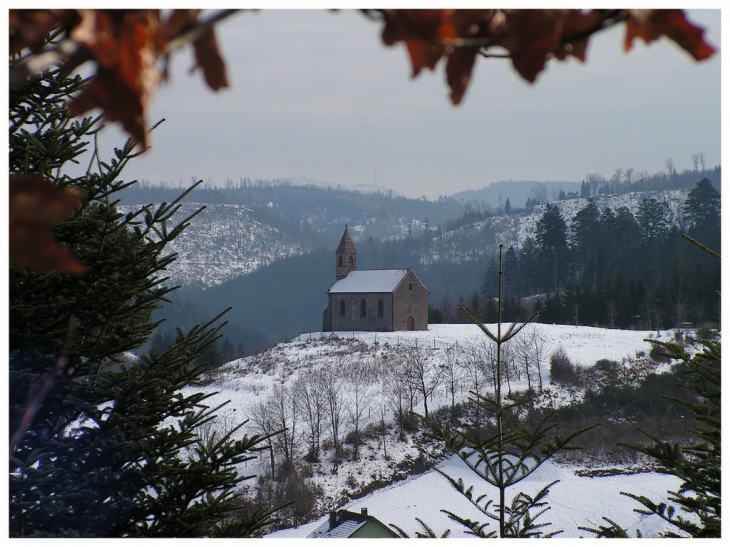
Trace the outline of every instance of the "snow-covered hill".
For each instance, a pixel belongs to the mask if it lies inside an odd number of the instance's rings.
[[[183,233],[166,247],[167,253],[177,253],[178,257],[168,270],[172,283],[206,287],[214,286],[234,277],[252,272],[262,266],[292,255],[300,254],[308,250],[279,230],[252,217],[248,205],[183,203],[171,220],[173,225],[182,221],[205,205],[205,209],[195,216]],[[126,213],[139,209],[135,206],[120,206],[121,212]]]
[[[341,441],[352,432],[355,416],[353,404],[361,393],[359,427],[363,439],[358,460],[352,461],[352,447],[345,443],[346,458],[337,465],[332,463],[332,429],[323,429],[320,461],[306,464],[308,479],[322,493],[316,507],[319,515],[334,509],[368,507],[369,512],[387,524],[393,523],[412,535],[420,529],[415,517],[423,518],[439,533],[450,527],[454,538],[464,534],[439,511],[444,508],[463,510],[468,506],[438,473],[431,472],[404,480],[412,469],[436,462],[452,475],[469,474],[468,469],[434,445],[426,443],[420,434],[411,431],[400,439],[394,421],[394,407],[384,387],[389,370],[400,366],[408,349],[421,348],[431,378],[455,352],[462,356],[464,369],[455,391],[456,403],[466,401],[472,382],[466,362],[471,348],[477,348],[486,338],[475,325],[431,325],[428,331],[391,333],[310,333],[254,356],[228,363],[216,371],[205,389],[214,393],[208,403],[213,406],[229,401],[220,411],[215,427],[220,430],[253,417],[241,432],[257,432],[256,408],[274,409],[265,405],[293,394],[295,385],[323,370],[333,370],[342,413]],[[655,535],[662,525],[631,512],[635,505],[620,495],[621,490],[648,495],[654,499],[677,487],[677,480],[650,473],[594,478],[583,477],[585,468],[551,463],[519,487],[532,495],[551,480],[560,479],[549,498],[552,509],[546,518],[567,537],[586,535],[577,526],[598,527],[604,515],[648,536]],[[617,378],[622,382],[634,382],[650,372],[660,372],[668,367],[648,359],[651,344],[645,339],[658,337],[656,332],[629,331],[538,324],[529,326],[529,334],[542,342],[543,367],[532,370],[531,383],[543,382],[539,404],[563,406],[583,397],[580,390],[569,390],[550,382],[548,358],[555,349],[562,348],[574,364],[584,369],[603,358],[618,362]],[[297,444],[296,458],[303,463],[307,446],[302,437],[307,427],[301,415],[289,414],[287,426]],[[452,393],[444,379],[428,399],[430,411],[450,405]],[[347,372],[366,362],[372,373],[364,383],[352,384]],[[241,471],[247,474],[265,472],[269,466],[269,454],[264,454]],[[527,372],[513,368],[510,389],[516,391],[527,388]],[[280,533],[275,536],[304,537],[318,522]],[[280,406],[286,414],[302,401],[296,395]],[[416,398],[414,409],[423,414],[423,398]],[[384,417],[388,428],[384,435],[376,428]],[[399,481],[381,491],[372,488],[394,481]],[[663,332],[660,339],[668,339],[673,333]],[[491,494],[482,484],[475,489]],[[487,325],[494,333],[497,325]]]
[[[621,492],[640,493],[655,501],[666,500],[667,491],[676,490],[681,482],[675,477],[651,473],[630,474],[588,478],[577,475],[574,468],[548,462],[533,475],[506,493],[509,500],[520,491],[533,496],[546,485],[556,480],[561,481],[552,487],[547,501],[550,508],[539,522],[549,523],[544,532],[563,531],[556,538],[594,537],[578,527],[597,528],[606,523],[604,516],[621,525],[633,536],[638,530],[644,538],[657,537],[665,528],[663,520],[656,516],[645,516],[635,512],[639,504],[622,495]],[[449,538],[473,537],[466,534],[461,526],[448,518],[442,509],[446,509],[460,516],[484,522],[485,518],[436,471],[431,471],[388,487],[346,504],[343,508],[355,512],[363,508],[386,525],[395,524],[411,537],[424,530],[415,519],[420,517],[438,536],[450,529]],[[487,499],[498,500],[498,491],[478,478],[456,455],[437,465],[439,470],[455,479],[462,478],[466,484],[474,484],[475,497],[486,493]],[[325,516],[310,523],[268,534],[268,538],[304,538],[328,518]],[[493,522],[485,531],[493,531],[497,528]]]
[[[248,274],[262,266],[287,257],[308,252],[314,248],[313,243],[305,244],[295,236],[255,218],[247,205],[211,203],[184,203],[172,220],[181,221],[203,205],[206,209],[193,219],[187,229],[167,247],[169,251],[178,253],[178,259],[170,266],[168,273],[172,283],[204,287],[214,286],[238,276]],[[424,265],[439,261],[458,263],[491,256],[499,244],[520,246],[527,236],[534,236],[536,225],[546,209],[543,205],[526,212],[498,215],[448,231],[430,240],[428,247],[419,251],[419,261]],[[428,221],[395,211],[390,215],[376,217],[365,215],[356,219],[349,216],[332,217],[333,213],[325,208],[291,220],[308,225],[316,232],[323,233],[335,226],[339,235],[344,224],[349,223],[351,232],[357,243],[372,236],[384,238],[405,238],[423,233]],[[626,207],[635,214],[642,200],[651,198],[668,203],[673,223],[677,223],[687,193],[686,189],[648,192],[632,192],[619,195],[597,195],[594,200],[599,209]],[[556,202],[569,229],[576,213],[586,205],[587,199],[575,198]],[[287,216],[286,206],[271,202],[267,206],[283,218]],[[127,205],[119,208],[125,213],[137,208]],[[436,226],[431,224],[429,230],[435,230]]]
[[[527,237],[535,237],[537,224],[545,212],[545,205],[538,205],[531,210],[493,216],[481,221],[444,233],[432,241],[432,251],[429,256],[429,261],[446,260],[458,262],[484,256],[491,256],[499,244],[503,244],[505,249],[511,246],[520,247]],[[670,224],[679,225],[683,205],[688,191],[676,189],[663,191],[633,192],[617,195],[597,195],[593,199],[600,212],[607,208],[614,211],[624,206],[635,216],[643,199],[654,199],[661,203],[667,203],[670,216]],[[555,202],[570,232],[575,215],[588,204],[588,200],[584,198],[574,198]]]

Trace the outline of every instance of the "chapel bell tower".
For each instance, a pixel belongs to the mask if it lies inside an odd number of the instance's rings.
[[[350,271],[357,270],[357,252],[350,236],[346,225],[345,230],[336,251],[336,280],[340,280],[346,277]]]

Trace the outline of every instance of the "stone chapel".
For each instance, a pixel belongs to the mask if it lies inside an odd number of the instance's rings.
[[[323,331],[373,331],[388,332],[406,330],[428,330],[428,298],[429,292],[411,269],[365,270],[357,270],[357,252],[346,225],[343,235],[335,253],[335,265],[336,281],[328,291],[328,304],[323,313]]]

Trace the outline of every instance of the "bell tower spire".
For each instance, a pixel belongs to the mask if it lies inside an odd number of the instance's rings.
[[[357,252],[353,242],[350,236],[346,225],[343,235],[336,251],[336,280],[340,280],[344,278],[352,271],[357,269]]]

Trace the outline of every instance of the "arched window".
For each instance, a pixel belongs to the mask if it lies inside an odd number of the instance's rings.
[[[411,282],[409,282],[409,290],[413,290],[413,283]]]
[[[344,299],[340,301],[340,316],[345,316],[345,301]]]
[[[351,254],[348,259],[349,261],[349,266],[352,267],[354,266],[354,258]]]
[[[361,318],[363,318],[367,317],[367,303],[365,299],[362,299],[360,303],[360,314]]]
[[[343,267],[344,263],[344,257],[341,255],[339,255],[339,267]]]
[[[383,299],[379,299],[378,301],[377,308],[377,316],[380,318],[384,317],[384,303]]]

